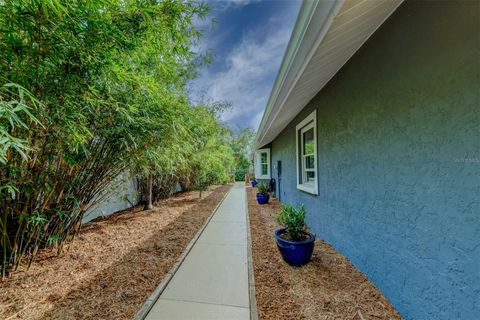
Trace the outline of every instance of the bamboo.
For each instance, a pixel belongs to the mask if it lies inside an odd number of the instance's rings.
[[[50,246],[60,252],[69,241],[73,241],[80,232],[84,213],[101,201],[118,176],[126,172],[139,178],[138,189],[147,208],[151,208],[154,202],[171,194],[177,183],[181,183],[185,190],[198,187],[202,184],[224,182],[233,156],[223,135],[227,134],[212,106],[193,106],[186,96],[185,83],[194,73],[198,56],[189,49],[198,35],[192,23],[192,17],[204,14],[206,9],[198,3],[173,1],[153,2],[124,1],[115,2],[71,0],[61,4],[54,1],[35,1],[7,2],[0,7],[0,82],[14,81],[21,86],[0,84],[0,139],[3,133],[17,148],[0,146],[0,270],[3,278],[15,270],[26,269],[34,263],[38,251]],[[13,196],[9,187],[17,189]]]

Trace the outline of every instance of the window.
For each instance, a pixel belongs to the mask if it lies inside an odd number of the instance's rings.
[[[255,174],[257,179],[270,179],[270,149],[261,149],[257,151],[256,156],[256,172]]]
[[[267,153],[262,151],[260,160],[261,166],[261,176],[268,175],[268,168]]]
[[[297,188],[303,191],[318,195],[317,162],[316,119],[316,111],[315,111],[296,126],[296,140],[297,172]]]

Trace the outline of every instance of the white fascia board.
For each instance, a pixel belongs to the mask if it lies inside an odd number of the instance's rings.
[[[335,17],[343,6],[344,0],[304,0],[301,7],[300,11],[278,73],[255,139],[255,146],[258,148],[270,142],[263,140],[267,131],[275,119],[288,96],[307,66],[331,25]]]

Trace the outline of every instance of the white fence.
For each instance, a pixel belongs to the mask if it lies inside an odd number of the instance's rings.
[[[83,218],[82,223],[88,222],[98,217],[107,216],[117,211],[123,210],[131,207],[134,205],[138,204],[139,196],[135,184],[136,186],[135,178],[131,178],[128,174],[123,174],[113,181],[110,187],[102,197],[101,201],[87,211]]]

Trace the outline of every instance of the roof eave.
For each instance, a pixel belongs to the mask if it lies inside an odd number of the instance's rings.
[[[322,37],[315,37],[319,34],[325,35],[328,30],[334,17],[344,3],[344,0],[313,0],[304,0],[302,4],[285,53],[265,110],[255,138],[255,147],[256,149],[271,142],[272,139],[265,141],[265,133],[274,120],[275,116],[281,108],[286,97],[279,97],[280,92],[290,92],[321,41]],[[310,35],[316,35],[313,37],[307,37]]]

